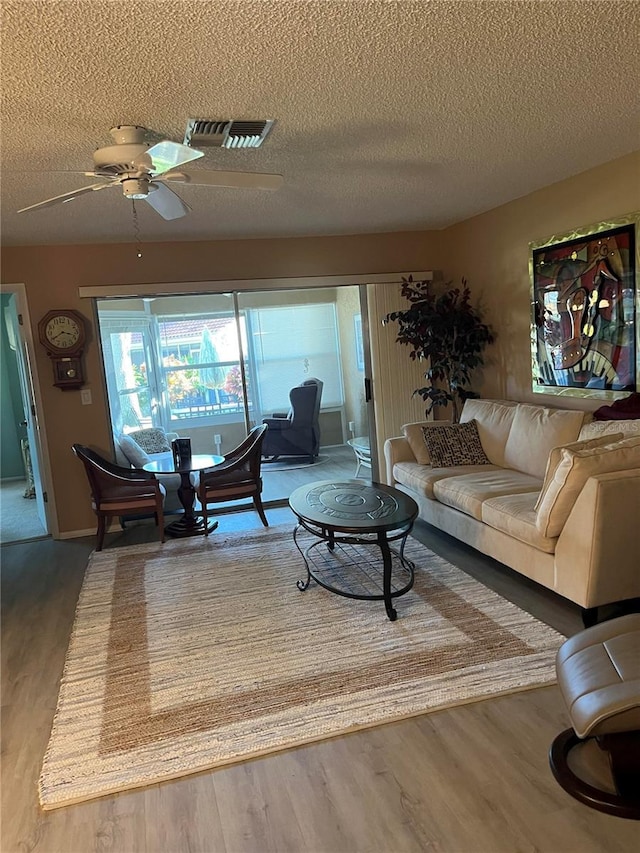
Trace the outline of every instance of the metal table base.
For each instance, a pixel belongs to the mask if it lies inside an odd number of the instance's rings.
[[[341,534],[300,521],[293,533],[294,541],[304,560],[307,571],[307,579],[297,581],[297,588],[305,592],[312,579],[329,591],[347,598],[363,600],[383,600],[388,618],[394,622],[398,613],[393,606],[393,600],[409,591],[414,583],[414,564],[404,556],[404,548],[411,524],[390,535],[384,531],[369,535]],[[303,548],[299,540],[300,530],[305,530],[316,538],[313,543]],[[400,541],[399,549],[391,548],[389,542]]]

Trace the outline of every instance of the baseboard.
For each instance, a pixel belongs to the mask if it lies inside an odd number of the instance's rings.
[[[95,537],[96,533],[96,528],[94,527],[89,529],[84,530],[80,530],[60,532],[57,538],[59,540],[63,540],[91,536]]]

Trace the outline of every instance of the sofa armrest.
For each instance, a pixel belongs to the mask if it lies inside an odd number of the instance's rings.
[[[386,484],[394,486],[393,468],[396,463],[405,461],[412,462],[416,462],[415,456],[406,438],[404,437],[393,437],[386,440],[384,444],[384,451],[386,466]]]
[[[625,471],[596,475],[588,479],[574,505],[557,542],[555,554],[556,572],[555,590],[583,607],[640,597],[640,574],[638,567],[640,548],[640,528],[638,512],[640,505],[640,468]]]

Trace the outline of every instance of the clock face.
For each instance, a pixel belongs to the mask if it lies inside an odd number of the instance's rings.
[[[48,342],[54,347],[59,350],[65,350],[74,347],[79,341],[81,334],[81,330],[79,324],[73,318],[66,315],[59,315],[51,318],[47,323],[45,327],[45,336]]]

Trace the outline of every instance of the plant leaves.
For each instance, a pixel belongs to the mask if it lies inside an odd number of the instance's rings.
[[[476,394],[464,387],[470,383],[472,372],[484,363],[482,352],[495,339],[491,327],[483,322],[480,313],[471,303],[471,292],[464,277],[461,288],[452,287],[450,281],[444,285],[445,291],[436,292],[433,283],[428,281],[414,281],[412,275],[402,279],[401,295],[409,302],[410,307],[403,311],[390,312],[383,319],[383,323],[396,322],[398,326],[396,342],[410,348],[409,356],[413,360],[429,360],[429,366],[424,375],[431,384],[412,392],[431,402],[426,411],[427,417],[434,407],[454,405],[454,414],[457,410],[457,404]]]

